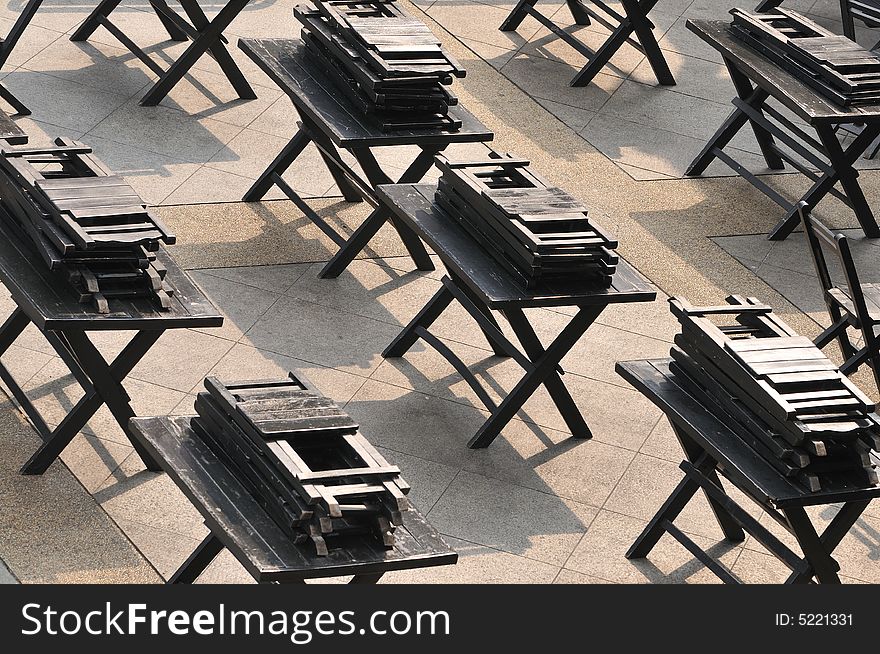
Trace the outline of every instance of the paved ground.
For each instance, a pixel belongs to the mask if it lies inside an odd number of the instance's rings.
[[[361,422],[365,434],[405,471],[417,504],[462,556],[457,567],[390,575],[387,581],[530,582],[705,582],[713,579],[685,550],[665,537],[649,561],[628,562],[621,555],[680,478],[678,448],[660,412],[613,374],[614,361],[666,354],[676,329],[663,298],[678,292],[697,302],[717,302],[727,291],[755,295],[773,304],[796,328],[813,335],[822,321],[817,286],[798,236],[770,248],[761,234],[776,221],[779,209],[737,178],[680,179],[682,166],[724,116],[730,91],[723,77],[699,72],[712,56],[690,51],[681,16],[724,15],[723,2],[661,2],[657,23],[674,58],[680,85],[671,91],[640,82],[638,60],[583,90],[564,86],[574,67],[553,60],[566,54],[524,24],[521,38],[494,31],[508,5],[437,0],[423,17],[470,72],[456,87],[463,103],[496,132],[496,147],[530,158],[545,175],[584,200],[621,239],[621,252],[660,288],[660,299],[654,304],[609,309],[565,362],[567,381],[596,434],[592,442],[571,441],[545,395],[537,395],[489,450],[469,451],[463,445],[485,416],[469,389],[433,351],[418,347],[403,360],[383,361],[378,354],[438,286],[438,274],[413,273],[396,240],[385,232],[361,259],[335,282],[315,279],[330,250],[326,239],[285,201],[243,206],[237,199],[292,134],[294,116],[287,100],[242,56],[235,55],[259,90],[256,102],[229,102],[229,89],[207,62],[158,109],[136,104],[151,76],[101,30],[90,45],[72,44],[65,37],[89,9],[74,2],[46,2],[13,60],[5,82],[35,109],[33,119],[21,123],[31,134],[80,136],[160,210],[181,239],[172,251],[229,317],[222,330],[188,330],[164,337],[126,383],[139,414],[189,413],[203,376],[263,378],[292,369],[306,374]],[[108,580],[155,581],[172,573],[205,533],[197,514],[165,476],[145,472],[108,413],[101,412],[43,478],[23,478],[15,473],[37,440],[8,403],[1,408],[0,556],[20,581]],[[5,359],[53,421],[77,399],[76,387],[48,346],[32,331]],[[740,546],[718,543],[719,531],[704,503],[683,514],[681,528],[716,553],[745,581],[777,581],[785,571],[751,540]],[[477,328],[457,312],[441,319],[442,336],[499,393],[516,383],[520,371],[490,353]],[[848,581],[880,582],[880,508],[872,506],[838,551]],[[364,209],[343,206],[313,152],[287,176],[295,187],[316,197],[327,218],[350,230]],[[253,3],[232,26],[228,36],[295,36],[290,0]],[[127,2],[118,16],[141,44],[156,44],[160,23],[139,3]],[[205,581],[246,581],[246,574],[226,557],[210,568]],[[543,338],[554,334],[568,318],[563,312],[534,311]],[[854,227],[843,205],[829,200],[819,214],[839,228]],[[793,175],[774,175],[769,182],[790,193],[803,186]],[[880,174],[866,170],[861,179],[870,198],[880,191]],[[714,80],[702,97],[689,85],[710,76]],[[101,339],[108,354],[123,343],[122,335]],[[389,151],[381,158],[399,171],[403,156]],[[871,266],[873,244],[863,240],[857,245]],[[651,120],[677,119],[669,130]],[[827,508],[817,517],[827,522],[835,511]],[[20,8],[16,1],[4,10],[11,17]],[[614,132],[626,140],[602,140]]]

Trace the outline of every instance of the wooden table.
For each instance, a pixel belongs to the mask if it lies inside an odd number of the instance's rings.
[[[344,95],[336,90],[304,55],[304,46],[299,40],[277,39],[241,39],[238,45],[291,99],[301,119],[297,133],[244,196],[245,202],[258,201],[276,184],[313,223],[341,248],[320,272],[320,277],[329,278],[337,277],[365,247],[386,221],[391,221],[419,270],[433,270],[433,265],[423,245],[407,226],[392,215],[376,197],[375,187],[394,182],[381,168],[371,150],[376,147],[399,146],[418,146],[421,150],[396,183],[414,183],[420,181],[433,165],[434,156],[453,143],[490,142],[494,135],[461,105],[450,108],[450,117],[462,121],[462,127],[457,131],[436,130],[406,130],[390,133],[382,132],[357,110]],[[367,201],[375,208],[364,222],[348,238],[328,224],[281,177],[309,143],[315,144],[345,199],[350,202]],[[362,169],[366,180],[343,161],[337,148],[350,151]]]
[[[579,438],[591,438],[590,429],[561,379],[559,363],[610,303],[651,302],[657,297],[653,287],[627,261],[619,260],[610,288],[581,283],[546,286],[540,289],[527,289],[484,250],[449,216],[433,202],[435,185],[386,185],[377,188],[378,194],[394,213],[434,250],[446,267],[447,273],[438,292],[383,352],[384,357],[402,357],[420,338],[433,347],[450,362],[492,413],[468,444],[472,448],[488,447],[541,384],[545,386],[572,434]],[[427,330],[453,300],[457,300],[477,322],[496,354],[511,357],[527,372],[500,405],[496,405],[464,363],[441,341]],[[544,348],[524,312],[526,308],[576,306],[578,311],[550,345]],[[492,311],[498,311],[508,321],[522,347],[515,346],[500,330]]]
[[[251,0],[227,0],[212,21],[208,19],[197,0],[178,0],[188,18],[188,22],[170,8],[165,0],[147,0],[173,41],[192,41],[186,49],[166,70],[131,40],[110,18],[111,13],[120,5],[121,0],[102,0],[69,39],[74,42],[87,40],[99,26],[103,26],[125,47],[159,77],[139,103],[143,106],[156,106],[176,86],[198,60],[208,54],[214,59],[241,99],[256,99],[256,94],[226,48],[228,42],[222,33],[246,7]]]
[[[395,546],[387,550],[376,540],[366,537],[351,538],[345,548],[331,549],[328,556],[316,556],[313,544],[296,545],[273,521],[228,468],[190,427],[190,417],[159,417],[155,418],[134,418],[131,422],[131,431],[135,438],[164,469],[204,518],[210,533],[167,583],[193,583],[223,548],[227,548],[258,583],[304,583],[304,579],[354,575],[350,583],[374,583],[387,571],[454,564],[458,555],[443,542],[439,535],[415,509],[405,510],[403,524],[395,532]]]
[[[23,242],[8,228],[8,216],[0,216],[0,279],[18,306],[0,328],[0,356],[5,353],[27,326],[32,322],[69,368],[85,394],[53,431],[6,367],[0,362],[0,375],[44,441],[36,452],[21,469],[24,474],[42,474],[102,405],[106,405],[128,436],[128,420],[135,415],[122,382],[165,331],[171,329],[222,326],[223,318],[211,302],[164,250],[157,252],[157,260],[167,268],[166,282],[173,288],[170,310],[164,311],[157,308],[149,298],[110,299],[110,314],[98,314],[91,305],[80,304],[66,281],[55,276],[29,244]],[[88,331],[133,330],[137,332],[113,361],[108,363],[89,338]],[[148,469],[154,470],[158,467],[138,443],[132,442]]]
[[[728,32],[729,23],[721,21],[689,20],[686,24],[691,31],[721,54],[737,93],[731,104],[736,108],[690,165],[686,173],[690,176],[701,175],[714,159],[720,159],[785,210],[785,215],[769,234],[771,240],[783,240],[799,225],[798,202],[804,201],[809,212],[829,193],[851,207],[866,235],[871,238],[880,237],[880,229],[858,182],[858,173],[852,166],[880,133],[880,106],[845,107],[835,104]],[[798,201],[791,202],[722,150],[747,123],[751,126],[768,167],[780,171],[787,162],[814,183]],[[812,127],[817,136],[812,136],[767,102],[772,97]],[[860,123],[865,126],[845,149],[837,138],[836,128]],[[843,190],[835,189],[838,182]]]
[[[666,414],[683,450],[685,458],[681,465],[685,476],[626,554],[627,558],[645,558],[666,532],[682,544],[721,579],[728,583],[740,583],[735,577],[674,525],[674,520],[699,490],[704,492],[726,538],[738,542],[743,540],[747,532],[792,571],[786,583],[810,583],[814,578],[821,583],[839,583],[839,564],[831,557],[834,550],[858,519],[873,498],[880,497],[880,486],[862,487],[833,487],[814,493],[786,478],[743,441],[731,428],[730,419],[712,412],[694,398],[669,370],[671,358],[617,363],[617,372]],[[803,552],[802,556],[793,551],[735,502],[720,484],[719,474],[745,494],[795,537]],[[807,506],[825,506],[839,503],[843,505],[823,533],[819,534],[805,510]]]
[[[515,31],[527,16],[531,16],[586,58],[587,62],[571,81],[569,86],[578,87],[588,85],[623,45],[628,44],[645,55],[660,85],[675,85],[675,81],[652,30],[654,26],[647,15],[659,0],[619,0],[624,13],[619,12],[601,0],[565,0],[576,25],[587,26],[595,22],[608,29],[611,33],[599,49],[594,51],[571,33],[560,27],[536,8],[537,0],[519,0],[499,29],[506,32]],[[553,8],[557,9],[558,5],[554,3]]]

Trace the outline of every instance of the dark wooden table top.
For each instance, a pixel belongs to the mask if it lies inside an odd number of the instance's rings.
[[[820,505],[880,497],[880,486],[860,487],[845,487],[824,490],[813,493],[783,476],[733,432],[729,426],[730,420],[711,411],[686,391],[669,369],[670,359],[663,359],[623,362],[617,363],[616,372],[655,404],[689,437],[719,462],[724,475],[739,488],[757,500],[776,507]]]
[[[487,305],[492,308],[606,305],[616,303],[654,301],[656,292],[649,282],[621,257],[610,287],[581,283],[547,285],[539,289],[526,289],[517,277],[504,269],[466,232],[433,201],[436,184],[402,185],[381,185],[377,187],[378,196],[429,245],[451,271],[486,301]]]
[[[348,547],[332,550],[328,556],[317,556],[311,544],[295,545],[250,495],[225,465],[190,427],[190,416],[166,417],[133,418],[130,423],[132,433],[156,459],[205,519],[209,528],[259,582],[296,580],[310,578],[364,574],[451,564],[457,562],[457,555],[415,509],[404,511],[404,524],[395,531],[395,546],[388,550],[369,537],[352,538]]]
[[[875,121],[880,120],[880,105],[853,107],[842,107],[799,80],[793,75],[766,58],[747,44],[729,32],[730,23],[726,21],[706,20],[687,20],[687,28],[710,46],[719,51],[724,58],[730,60],[756,84],[763,88],[802,119],[810,124],[827,123],[831,124]]]
[[[329,129],[328,134],[338,147],[367,147],[416,144],[425,145],[490,141],[494,136],[478,119],[460,105],[450,108],[449,115],[462,121],[461,129],[454,131],[431,129],[397,131],[389,133],[383,132],[359,112],[352,104],[303,54],[304,46],[300,39],[239,39],[239,48],[248,56],[291,98],[298,110],[320,125]]]
[[[28,137],[12,118],[7,115],[4,111],[0,110],[0,140],[4,140],[8,143],[14,145],[27,144]]]
[[[166,282],[174,289],[169,310],[162,311],[151,298],[109,299],[110,314],[99,314],[92,304],[80,304],[66,279],[51,271],[31,244],[22,241],[7,223],[8,217],[0,215],[0,279],[17,304],[40,329],[57,330],[73,329],[87,331],[110,330],[160,330],[184,327],[220,327],[224,319],[219,311],[198,287],[164,250],[157,252],[157,258],[167,269]]]

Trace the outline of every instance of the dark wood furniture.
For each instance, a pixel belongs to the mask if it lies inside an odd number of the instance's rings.
[[[786,161],[812,181],[812,185],[800,199],[811,210],[829,193],[851,207],[866,235],[873,238],[880,237],[880,228],[858,182],[858,174],[852,165],[880,133],[880,106],[842,107],[829,100],[729,33],[729,23],[721,21],[689,20],[686,24],[691,31],[721,54],[737,93],[732,102],[735,109],[689,166],[686,175],[693,176],[701,175],[713,160],[720,159],[786,211],[785,215],[769,233],[770,240],[783,240],[799,223],[797,201],[792,202],[748,170],[723,150],[738,131],[750,124],[769,169],[782,170]],[[844,147],[836,136],[836,127],[864,123],[864,128],[850,144]],[[815,130],[816,136],[812,136],[767,102],[771,97],[783,105]],[[843,191],[834,187],[839,183]]]
[[[861,284],[847,237],[843,234],[833,232],[810,215],[809,211],[802,207],[801,217],[826,306],[832,323],[813,342],[820,348],[824,348],[836,338],[845,360],[839,371],[849,376],[865,363],[871,367],[878,390],[880,390],[880,339],[876,334],[876,328],[880,323],[880,286],[873,284]],[[825,248],[837,258],[843,273],[845,286],[834,284],[825,256]],[[862,346],[857,348],[852,342],[848,333],[850,326],[862,333]]]
[[[791,570],[786,583],[839,583],[839,564],[831,555],[873,498],[880,497],[880,486],[858,487],[812,492],[786,478],[740,439],[724,418],[713,413],[686,391],[669,369],[669,359],[617,363],[617,372],[665,413],[686,456],[681,465],[685,476],[625,555],[630,559],[647,557],[665,532],[675,538],[725,583],[740,583],[726,567],[714,559],[674,524],[675,519],[698,491],[703,490],[726,538],[735,542],[743,541],[746,532]],[[720,483],[719,475],[747,496],[795,537],[804,554],[797,554],[736,502]],[[823,532],[818,533],[805,508],[826,505],[842,505]]]
[[[29,0],[4,39],[0,39],[0,68],[5,64],[21,37],[24,31],[41,5],[44,0]],[[30,115],[30,110],[0,82],[0,97],[13,107],[17,115]]]
[[[22,145],[28,143],[28,136],[6,113],[0,110],[0,140],[11,145]]]
[[[589,60],[570,82],[571,87],[587,86],[624,44],[630,45],[646,56],[660,85],[675,85],[674,78],[652,31],[653,25],[647,14],[656,6],[657,0],[621,0],[623,14],[600,0],[565,0],[577,25],[586,26],[594,21],[610,30],[611,34],[600,48],[594,51],[572,34],[561,28],[536,8],[537,0],[519,0],[500,28],[501,31],[515,31],[529,14],[557,36]]]
[[[380,167],[373,153],[373,148],[391,146],[418,146],[421,150],[396,183],[414,183],[420,181],[433,165],[435,155],[454,143],[490,142],[494,135],[462,106],[450,108],[450,117],[462,123],[459,130],[426,129],[383,132],[356,109],[304,55],[304,45],[297,40],[277,39],[241,39],[238,46],[289,96],[301,118],[298,132],[244,196],[245,202],[258,201],[274,186],[278,186],[312,222],[341,248],[319,273],[324,278],[337,277],[365,247],[386,221],[391,221],[419,270],[433,270],[433,265],[423,245],[407,226],[396,218],[376,197],[375,187],[394,182]],[[309,143],[315,144],[345,199],[350,202],[367,201],[374,209],[363,223],[349,237],[341,234],[316,213],[281,177]],[[350,152],[362,169],[365,179],[342,159],[339,149]]]
[[[394,547],[386,550],[378,540],[363,536],[353,538],[348,547],[331,550],[327,556],[318,556],[310,543],[296,545],[266,513],[235,476],[191,428],[189,417],[162,417],[158,418],[136,418],[131,421],[131,432],[144,449],[158,462],[202,515],[210,533],[167,583],[193,583],[224,547],[228,549],[258,583],[302,583],[311,578],[355,575],[350,583],[375,583],[387,571],[454,564],[458,555],[444,543],[438,534],[414,508],[405,511],[402,525],[396,530]]]
[[[212,21],[208,19],[197,0],[179,0],[181,6],[188,17],[189,22],[171,9],[165,0],[147,0],[173,41],[191,41],[190,45],[166,70],[131,40],[110,18],[111,13],[119,6],[122,0],[102,0],[70,38],[71,42],[86,41],[98,27],[103,26],[125,47],[159,77],[139,102],[143,106],[156,106],[176,86],[198,60],[207,54],[215,60],[241,99],[256,99],[256,94],[226,48],[228,42],[222,33],[245,8],[250,0],[227,0]]]
[[[876,28],[880,27],[880,3],[876,0],[839,0],[840,4],[842,25],[844,35],[851,39],[855,40],[856,36],[854,19],[858,19],[870,28]]]
[[[492,414],[467,444],[473,448],[488,447],[541,384],[545,386],[572,434],[579,438],[591,438],[590,429],[560,377],[560,362],[609,304],[654,301],[657,293],[631,265],[620,259],[609,288],[595,283],[555,284],[527,290],[520,280],[503,267],[434,202],[435,185],[386,185],[376,189],[387,206],[437,253],[447,270],[441,288],[385,350],[383,357],[401,357],[420,339],[435,348],[460,373]],[[477,321],[496,355],[512,357],[527,373],[498,406],[459,358],[440,340],[428,330],[431,325],[454,299]],[[577,307],[578,311],[550,345],[544,348],[523,310],[530,307]],[[498,311],[508,321],[523,349],[513,344],[500,330],[492,311]]]
[[[0,362],[0,378],[7,385],[43,440],[41,446],[22,468],[24,474],[40,474],[45,471],[102,405],[106,405],[126,433],[129,419],[135,415],[122,381],[167,329],[222,326],[223,317],[187,274],[163,251],[157,252],[157,258],[168,270],[167,281],[174,289],[169,310],[161,310],[148,298],[110,300],[110,313],[100,315],[90,306],[81,304],[64,282],[53,275],[33,249],[10,231],[4,216],[0,221],[0,280],[11,295],[17,307],[0,328],[0,355],[6,352],[27,326],[32,322],[68,367],[85,394],[53,431],[5,366]],[[113,361],[108,363],[89,337],[89,331],[131,330],[137,332]],[[132,442],[148,469],[157,470],[156,464],[137,442]]]

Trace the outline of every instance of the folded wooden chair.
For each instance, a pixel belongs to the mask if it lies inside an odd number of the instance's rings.
[[[880,391],[880,341],[876,333],[876,326],[880,324],[880,285],[860,282],[851,251],[848,237],[843,234],[834,232],[813,218],[805,208],[805,203],[800,203],[798,210],[807,235],[808,242],[825,301],[832,323],[814,341],[817,347],[823,348],[836,338],[845,360],[839,370],[849,376],[866,363],[872,368],[876,384]],[[844,276],[845,286],[836,286],[830,275],[825,255],[826,249],[838,257]],[[850,339],[848,331],[850,327],[860,331],[863,337],[862,348],[856,348]]]

